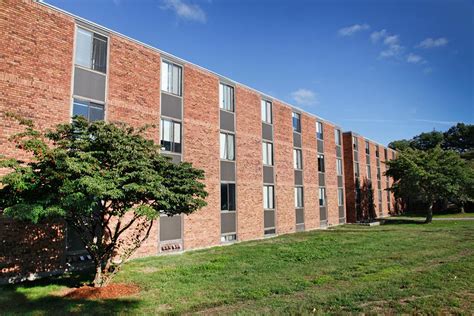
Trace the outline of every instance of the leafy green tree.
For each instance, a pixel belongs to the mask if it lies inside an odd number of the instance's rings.
[[[403,140],[398,140],[390,142],[388,146],[388,147],[399,151],[404,150],[410,147],[411,145],[411,140],[401,139]]]
[[[436,146],[440,146],[443,142],[444,140],[443,133],[435,130],[434,130],[430,132],[425,132],[418,135],[413,138],[410,145],[413,148],[421,150],[427,150],[435,148]]]
[[[474,174],[473,169],[468,166],[467,162],[460,158],[459,154],[452,151],[444,151],[438,146],[434,148],[424,151],[410,148],[400,152],[396,159],[387,162],[387,170],[385,174],[393,178],[394,182],[390,190],[394,192],[396,198],[401,198],[406,201],[410,198],[423,201],[428,207],[426,219],[426,223],[432,222],[433,205],[437,200],[444,199],[462,204],[468,201],[473,201],[474,197],[472,193],[472,189],[474,185]]]
[[[443,149],[453,150],[462,154],[470,152],[473,153],[474,151],[474,125],[467,124],[461,123],[456,124],[458,125],[453,126],[447,131],[443,134],[444,138]],[[471,155],[467,157],[471,157]]]
[[[0,165],[14,170],[0,179],[0,202],[7,216],[36,223],[44,219],[55,217],[63,218],[68,226],[78,233],[95,263],[96,271],[93,285],[99,287],[107,284],[123,262],[132,255],[148,236],[154,221],[161,215],[189,214],[206,205],[205,199],[207,195],[203,182],[204,172],[187,163],[174,164],[159,153],[159,147],[141,135],[145,129],[136,130],[121,124],[113,124],[100,121],[90,123],[78,116],[72,123],[59,125],[53,130],[43,133],[38,132],[30,121],[20,119],[20,123],[26,126],[25,131],[11,138],[19,148],[31,153],[33,161],[26,163],[12,159],[3,159]]]

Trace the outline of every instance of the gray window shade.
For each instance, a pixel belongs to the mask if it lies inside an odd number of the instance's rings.
[[[92,69],[101,72],[105,73],[106,71],[107,59],[107,38],[98,34],[94,34],[93,40],[92,55]]]
[[[181,96],[182,92],[182,68],[175,64],[166,61],[162,61],[162,65],[161,70],[162,73],[161,78],[161,89],[166,92],[176,95]]]
[[[75,60],[75,64],[85,67],[90,69],[92,65],[92,39],[93,35],[92,32],[79,28],[78,27],[76,34],[76,41]]]
[[[234,145],[235,136],[232,134],[220,133],[220,158],[222,159],[231,160],[235,160],[235,152],[234,154],[235,148],[235,143]]]

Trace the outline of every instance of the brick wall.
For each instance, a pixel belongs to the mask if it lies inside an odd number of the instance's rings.
[[[345,191],[346,221],[349,223],[354,223],[356,220],[355,197],[355,188],[354,165],[354,159],[352,139],[352,133],[343,133],[343,155],[344,173]]]
[[[325,183],[326,187],[327,203],[328,225],[339,225],[339,208],[338,210],[337,183],[336,162],[335,127],[325,122],[323,123],[324,139],[324,146],[325,168]]]

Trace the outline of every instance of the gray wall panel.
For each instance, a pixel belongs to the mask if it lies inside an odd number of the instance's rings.
[[[296,232],[300,232],[305,231],[305,227],[304,223],[300,224],[296,224]]]
[[[324,144],[323,140],[319,140],[318,138],[317,143],[317,151],[320,153],[324,153]]]
[[[273,129],[272,125],[267,124],[263,122],[262,123],[262,138],[265,140],[273,141]]]
[[[221,161],[221,180],[224,181],[235,181],[235,162],[229,161]]]
[[[295,185],[303,185],[303,175],[302,170],[294,170]]]
[[[161,93],[161,115],[173,118],[180,120],[182,119],[182,109],[181,105],[183,100],[179,97],[171,95],[165,93]]]
[[[87,98],[105,102],[105,96],[106,76],[95,72],[86,70],[75,66],[74,79],[74,95],[81,96]]]
[[[326,207],[324,206],[320,206],[320,219],[321,221],[326,220],[327,220],[327,216]]]
[[[271,166],[263,166],[263,179],[264,183],[274,183],[274,178],[273,167]]]
[[[337,181],[338,187],[343,187],[343,177],[341,176],[337,176]]]
[[[220,128],[224,130],[233,132],[235,131],[234,120],[234,113],[229,112],[221,110],[220,113]]]
[[[342,158],[342,151],[341,146],[336,146],[336,157],[340,158],[341,156]]]
[[[340,218],[345,217],[345,209],[344,205],[340,206],[339,207],[339,216]]]
[[[325,173],[318,173],[318,181],[320,182],[318,182],[320,187],[325,186]]]
[[[366,155],[366,164],[369,165],[370,165],[370,155]]]
[[[167,216],[161,216],[160,219],[160,241],[174,240],[183,238],[182,237],[181,230],[181,215],[176,215],[171,217]]]
[[[162,153],[163,156],[170,157],[172,162],[174,163],[178,163],[181,162],[181,155],[179,154],[166,153]]]
[[[296,224],[300,224],[304,223],[304,209],[300,208],[302,209],[295,209],[296,217]]]
[[[221,212],[221,233],[223,234],[236,232],[236,213],[234,212]]]
[[[264,213],[264,228],[270,228],[275,227],[275,211],[273,210],[265,210]]]
[[[294,147],[298,147],[301,148],[302,141],[301,140],[301,134],[294,132],[293,135],[293,139]]]

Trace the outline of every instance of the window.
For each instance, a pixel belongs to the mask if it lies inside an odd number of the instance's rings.
[[[325,172],[325,168],[324,155],[320,154],[317,155],[318,159],[318,171],[321,172]]]
[[[379,148],[380,147],[376,146],[376,152],[375,153],[377,158],[379,158]]]
[[[368,143],[366,140],[365,145],[365,151],[368,156],[370,153],[369,141]]]
[[[385,160],[388,160],[388,152],[386,148],[384,150],[384,156]]]
[[[360,204],[361,202],[361,192],[360,188],[356,188],[355,191],[355,196],[356,204]]]
[[[274,186],[270,185],[264,185],[263,188],[263,205],[264,209],[274,209]]]
[[[296,132],[301,132],[301,115],[298,113],[293,112],[292,114],[293,130]]]
[[[106,73],[107,57],[107,38],[101,35],[81,28],[77,28],[76,37],[75,64],[97,71],[104,73]]]
[[[225,235],[221,236],[221,242],[232,242],[237,240],[237,235],[235,234],[228,234],[230,235]]]
[[[319,205],[321,206],[325,206],[326,204],[326,189],[324,188],[319,188]]]
[[[93,121],[104,120],[104,105],[77,99],[73,99],[73,116],[82,116],[91,122]]]
[[[379,180],[381,180],[381,171],[380,167],[377,167],[377,180],[381,181]]]
[[[299,149],[293,149],[294,159],[294,169],[302,169],[302,151]]]
[[[338,206],[343,206],[344,204],[344,192],[342,188],[338,188]]]
[[[316,122],[316,127],[317,139],[323,140],[323,124],[320,122]]]
[[[234,151],[235,148],[234,143],[235,136],[232,134],[220,133],[220,157],[221,159],[230,160],[235,160],[235,156]]]
[[[367,166],[367,177],[370,181],[371,179],[371,166]]]
[[[162,149],[163,150],[172,152],[181,153],[181,123],[165,119],[161,119],[161,128],[160,141]]]
[[[336,159],[336,168],[337,174],[338,176],[342,176],[343,174],[343,170],[342,159]]]
[[[352,139],[353,145],[353,149],[357,151],[358,151],[358,138],[355,136],[353,136]]]
[[[235,211],[236,209],[235,196],[235,184],[233,183],[221,183],[221,211]]]
[[[359,177],[360,175],[359,163],[357,162],[355,162],[354,165],[354,173],[356,177]]]
[[[262,144],[263,160],[263,164],[266,165],[273,165],[273,144],[271,143],[263,142]]]
[[[380,189],[378,192],[378,199],[379,203],[382,203],[382,192]]]
[[[268,101],[264,100],[261,100],[261,107],[262,121],[269,124],[272,124],[272,103]]]
[[[296,187],[294,188],[295,196],[295,208],[302,208],[304,203],[303,202],[303,187]]]
[[[161,74],[161,90],[178,96],[182,96],[182,68],[175,64],[166,61],[162,61]]]
[[[234,88],[231,86],[220,83],[219,86],[219,96],[220,108],[224,110],[234,112]]]
[[[341,131],[339,129],[335,129],[335,143],[337,146],[341,146]]]

